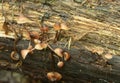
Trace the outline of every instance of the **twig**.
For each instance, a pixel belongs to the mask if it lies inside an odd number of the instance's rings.
[[[71,44],[72,40],[70,36],[68,43],[68,50],[71,48]]]

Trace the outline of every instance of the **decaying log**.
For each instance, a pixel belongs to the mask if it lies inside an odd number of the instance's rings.
[[[64,38],[62,38],[66,41],[60,41],[55,44],[53,43],[50,44],[53,48],[58,47],[60,47],[70,52],[71,58],[70,60],[65,62],[65,66],[63,68],[59,68],[56,66],[57,62],[56,58],[55,61],[55,71],[59,72],[61,73],[63,77],[61,81],[62,82],[64,81],[68,83],[79,82],[87,83],[88,82],[101,82],[105,83],[108,82],[112,82],[119,83],[120,71],[119,72],[120,66],[120,34],[120,20],[119,7],[114,7],[112,8],[116,10],[114,12],[111,8],[111,10],[108,10],[109,7],[105,7],[98,6],[94,8],[85,8],[76,3],[72,2],[72,3],[65,1],[61,1],[61,4],[58,2],[53,3],[53,5],[52,9],[47,6],[44,7],[48,7],[48,10],[44,9],[45,8],[41,9],[41,5],[37,5],[33,3],[29,3],[29,2],[24,3],[26,9],[28,9],[27,15],[35,22],[38,17],[42,17],[47,11],[47,14],[50,15],[50,19],[46,19],[44,23],[51,27],[57,22],[60,20],[60,22],[64,20],[68,25],[70,27],[70,31],[65,32],[65,36],[63,33]],[[53,66],[52,61],[50,56],[52,52],[48,49],[40,51],[36,50],[35,50],[33,54],[29,54],[25,60],[22,59],[21,54],[20,57],[20,61],[14,61],[10,58],[10,54],[14,49],[13,45],[15,37],[13,32],[9,32],[8,35],[4,35],[4,31],[1,26],[0,29],[0,68],[2,69],[14,71],[25,74],[29,75],[32,77],[40,79],[45,79],[45,81],[48,81],[46,76],[47,72],[52,71],[53,71],[52,66]],[[21,50],[28,47],[28,43],[29,41],[24,38],[24,40],[20,40],[20,41],[17,45],[17,49],[19,53],[19,55]],[[39,31],[39,27],[37,23],[28,25],[30,27],[26,27],[27,29],[32,30]],[[104,58],[105,54],[110,54],[112,55],[112,59],[108,59]],[[70,47],[69,48],[71,49],[67,49],[66,44],[66,42],[67,44],[69,39],[71,39]],[[22,62],[22,66],[16,66],[16,64],[21,61]],[[8,11],[8,17],[10,21],[12,19],[9,15],[12,12]],[[54,34],[55,32],[50,28],[51,30],[50,34]],[[9,9],[6,5],[6,11]],[[112,3],[108,3],[108,6],[112,4]],[[22,34],[26,34],[25,30]],[[15,15],[19,15],[15,12],[14,11]],[[18,30],[20,26],[15,28],[17,29]],[[15,17],[15,20],[17,20],[17,17]],[[2,22],[0,25],[2,26]],[[37,8],[39,7],[40,9]]]
[[[73,82],[76,81],[82,82],[86,81],[87,82],[89,81],[94,82],[98,80],[101,81],[115,82],[119,82],[119,78],[120,74],[119,69],[120,64],[119,60],[120,60],[119,56],[114,56],[113,59],[106,61],[99,55],[91,52],[86,49],[76,49],[72,48],[74,49],[69,50],[71,57],[71,59],[67,62],[65,62],[65,66],[64,67],[59,69],[56,65],[57,63],[55,65],[55,71],[56,71],[60,72],[63,76],[63,81]],[[1,48],[0,57],[0,66],[2,69],[11,70],[19,72],[30,75],[35,76],[40,79],[41,78],[46,78],[46,73],[50,71],[52,71],[51,65],[52,63],[49,55],[50,53],[50,51],[49,50],[43,51],[36,51],[32,54],[29,54],[25,60],[22,60],[22,57],[21,59],[23,63],[22,66],[18,67],[14,66],[18,63],[15,61],[14,61],[10,58],[10,54],[13,49],[10,48],[13,48],[13,40],[9,39],[5,39],[1,38],[0,43]],[[27,48],[28,41],[19,41],[21,42],[17,45],[18,51],[18,53],[21,49],[26,48]],[[53,47],[57,47],[55,46],[53,45]],[[99,61],[102,60],[102,62]],[[7,42],[2,42],[5,41]],[[20,71],[21,70],[23,71]]]

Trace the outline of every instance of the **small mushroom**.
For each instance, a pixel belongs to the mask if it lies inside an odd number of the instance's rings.
[[[36,44],[34,48],[38,50],[42,50],[43,48],[39,42],[38,44]]]
[[[61,80],[62,76],[60,73],[56,72],[48,72],[47,74],[47,78],[51,81],[57,81]]]
[[[20,56],[19,55],[16,51],[12,51],[10,56],[12,56],[10,57],[14,60],[19,60]]]
[[[57,64],[58,67],[61,68],[64,66],[64,62],[63,61],[59,61]]]
[[[55,23],[53,27],[56,32],[54,40],[55,43],[59,38],[60,33],[61,29],[60,23]]]
[[[42,42],[38,39],[34,39],[34,43],[37,44],[41,43]]]
[[[23,49],[25,50],[21,50],[21,54],[23,59],[25,59],[27,55],[30,51],[29,49]]]
[[[35,31],[30,31],[32,32],[28,32],[30,33],[30,37],[33,39],[39,39],[40,38],[39,33]]]
[[[103,54],[104,50],[100,48],[95,48],[91,50],[93,51],[91,52],[96,53],[100,55]]]
[[[43,49],[47,48],[48,44],[44,42],[42,42],[41,45],[43,48]]]
[[[59,31],[61,28],[61,27],[60,23],[55,23],[53,27],[55,31]]]
[[[8,24],[9,23],[5,21],[3,24],[2,28],[4,29],[6,35],[8,35],[9,29]]]
[[[39,43],[35,45],[35,49],[39,50],[43,50],[43,49],[47,48],[47,44],[45,43]]]
[[[107,59],[112,59],[113,57],[113,55],[109,53],[107,54],[106,54],[103,56]]]
[[[54,72],[55,78],[56,76],[57,81],[61,80],[62,76],[60,73],[56,72]]]
[[[67,62],[70,58],[70,54],[67,52],[63,52],[65,62],[66,60]]]
[[[54,50],[54,51],[59,57],[63,57],[63,50],[61,48],[57,48],[55,49]]]
[[[48,74],[47,72],[47,78],[51,81],[56,81],[56,79],[53,72],[49,72]]]

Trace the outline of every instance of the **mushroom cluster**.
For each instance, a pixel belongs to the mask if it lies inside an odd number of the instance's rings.
[[[29,32],[28,31],[28,35],[27,38],[34,43],[34,47],[29,44],[28,48],[26,49],[21,50],[21,54],[23,58],[24,59],[25,59],[27,55],[35,50],[42,50],[47,48],[51,50],[54,54],[53,56],[58,59],[56,60],[58,61],[57,64],[55,63],[58,68],[63,68],[63,67],[65,63],[66,60],[67,62],[70,58],[70,54],[66,51],[60,48],[54,48],[54,49],[50,46],[48,42],[41,40],[40,39],[40,33],[33,31]],[[61,30],[69,30],[69,29],[66,24],[62,23],[55,23],[53,27],[56,32],[55,37],[54,39],[58,39],[58,38],[60,34]],[[47,73],[47,78],[51,81],[58,81],[62,79],[62,75],[60,73],[53,71]],[[43,25],[40,29],[42,34],[44,34],[48,32],[49,31],[48,27],[44,26]]]
[[[25,31],[25,34],[21,34],[23,39],[24,36],[28,41],[29,39],[29,43],[28,47],[21,50],[19,54],[17,51],[17,46],[16,48],[17,43],[15,43],[15,50],[11,52],[10,56],[12,59],[13,60],[19,61],[19,60],[21,61],[26,59],[27,55],[30,53],[34,53],[34,50],[36,50],[40,51],[47,48],[52,52],[53,52],[53,57],[57,58],[57,63],[55,63],[58,68],[62,68],[64,65],[66,60],[67,62],[70,58],[70,54],[66,51],[60,48],[52,48],[49,44],[49,43],[46,38],[50,38],[49,37],[45,37],[49,35],[45,35],[49,32],[49,27],[43,24],[40,28],[40,29],[39,33],[38,31],[30,31],[25,28],[26,29],[21,28],[24,29],[21,31]],[[61,34],[61,31],[64,31],[69,30],[68,26],[64,23],[56,23],[52,26],[53,28],[56,33],[54,34],[55,36],[53,40],[53,43],[56,43],[58,41]],[[59,73],[55,71],[50,71],[52,72],[48,72],[46,76],[47,76],[47,78],[51,81],[58,81],[62,79],[62,75]],[[22,14],[20,14],[17,20],[17,24],[21,25],[22,23],[22,25],[28,23],[34,23],[36,22],[32,21],[26,17]],[[8,26],[4,26],[7,24],[4,24],[3,28],[5,28]],[[15,32],[15,34],[20,34],[17,32]],[[20,60],[21,59],[20,56],[21,54],[22,60]],[[20,39],[17,41],[18,42]],[[34,44],[31,44],[32,43]]]
[[[58,68],[62,68],[64,65],[64,61],[68,61],[70,58],[70,54],[66,51],[64,51],[64,50],[60,48],[56,48],[54,49],[50,46],[48,45],[49,48],[54,52],[55,56],[55,58],[56,56],[58,60],[57,65]],[[62,79],[62,75],[61,74],[57,72],[52,71],[47,73],[47,78],[51,81],[58,81]],[[58,58],[62,58],[62,60],[61,60]]]
[[[26,25],[24,28],[23,25],[28,24],[35,23],[33,24],[37,24],[36,21],[33,21],[31,20],[23,14],[23,8],[25,7],[21,6],[20,13],[16,20],[17,27],[22,24],[22,29],[21,26],[19,26],[20,27],[18,30],[18,28],[14,27],[13,23],[8,23],[5,17],[4,22],[2,28],[5,32],[5,33],[7,36],[9,31],[13,32],[15,37],[14,42],[14,46],[13,44],[14,49],[10,54],[11,59],[17,61],[18,61],[15,65],[15,67],[18,67],[22,65],[22,61],[26,59],[28,54],[30,53],[34,53],[34,50],[42,51],[40,50],[48,51],[43,49],[47,49],[52,53],[50,54],[54,54],[51,56],[56,58],[55,59],[57,58],[57,65],[55,61],[55,63],[58,68],[62,68],[64,65],[66,60],[67,62],[70,58],[70,54],[66,51],[60,48],[52,48],[49,44],[48,40],[50,39],[48,35],[49,29],[49,27],[45,25],[43,21],[44,21],[45,15],[44,15],[43,19],[41,19],[40,31],[31,31],[27,30]],[[55,32],[55,36],[52,42],[53,44],[57,42],[60,38],[60,36],[62,32],[62,31],[66,31],[70,29],[65,22],[59,22],[55,23],[52,27],[53,28]],[[62,75],[54,70],[50,71],[52,72],[47,72],[47,78],[51,81],[58,81],[62,79]],[[23,39],[23,37],[29,41],[29,44],[27,48],[24,48],[20,50],[20,54],[17,48],[17,45],[19,41]],[[14,19],[14,13],[12,10],[12,22]],[[3,9],[2,7],[2,11],[3,13]],[[11,25],[11,26],[8,25],[12,24]],[[19,57],[21,56],[22,58]],[[22,3],[22,0],[21,1]],[[20,60],[21,59],[23,60]]]

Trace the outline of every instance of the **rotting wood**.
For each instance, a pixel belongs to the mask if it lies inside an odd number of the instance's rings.
[[[33,7],[31,9],[31,3],[27,2],[25,7],[29,9],[28,13],[27,11],[28,17],[29,17],[33,20],[36,21],[36,19],[44,15],[45,11],[46,12],[51,15],[50,19],[46,19],[44,23],[52,27],[55,22],[63,20],[64,19],[60,17],[66,17],[65,20],[68,24],[68,26],[72,29],[63,36],[68,37],[69,35],[72,39],[72,43],[71,50],[69,50],[70,53],[72,57],[70,61],[65,63],[66,64],[64,68],[60,69],[56,68],[56,70],[60,72],[63,76],[63,81],[71,82],[78,81],[84,82],[83,80],[94,82],[98,80],[104,82],[104,81],[115,82],[119,82],[120,73],[119,70],[120,63],[119,61],[119,57],[120,51],[119,53],[120,47],[119,43],[120,37],[120,28],[119,13],[119,9],[117,9],[113,6],[113,10],[114,8],[116,9],[115,11],[111,10],[108,10],[108,7],[106,7],[102,8],[98,6],[98,7],[90,9],[91,8],[84,8],[78,4],[77,5],[73,3],[72,2],[72,7],[66,3],[60,4],[62,5],[56,6],[60,2],[56,2],[56,4],[54,4],[53,9],[59,11],[59,13],[57,12],[52,11],[47,5],[48,9],[48,10],[41,9],[41,8],[36,11],[37,7],[40,7],[40,5],[35,6],[35,4],[32,4]],[[49,63],[49,59],[47,55],[40,51],[35,51],[35,54],[33,54],[29,56],[27,56],[26,60],[23,61],[23,64],[21,68],[23,72],[21,73],[38,76],[38,78],[46,78],[46,73],[51,70]],[[11,52],[13,47],[14,33],[10,32],[9,31],[9,35],[5,35],[0,26],[0,37],[3,37],[0,39],[0,43],[1,49],[0,56],[2,61],[0,62],[1,66],[1,68],[8,70],[10,69],[13,70],[20,72],[22,72],[18,70],[20,69],[15,67],[16,63],[12,63],[11,59],[9,56]],[[114,56],[112,59],[107,61],[100,57],[104,55],[97,55],[91,52],[93,50],[89,50],[84,47],[89,47],[89,49],[91,49],[90,45],[91,46],[96,47],[96,46],[109,49],[111,54],[115,55],[119,55],[118,56]],[[27,40],[22,41],[18,44],[17,48],[18,46],[19,52],[22,48],[26,48],[28,45]],[[39,27],[37,23],[35,24],[31,24],[27,26],[28,29],[38,31]],[[7,11],[9,20],[11,20],[11,11]],[[104,60],[99,64],[95,63],[100,60]],[[8,5],[7,4],[5,11],[5,12],[9,9]],[[49,33],[53,34],[56,32],[52,31]],[[19,30],[19,26],[15,28]],[[26,34],[24,30],[22,34]],[[57,46],[63,47],[65,46],[58,45]],[[17,11],[15,14],[16,15],[18,15]],[[15,20],[18,18],[15,16]],[[109,54],[109,51],[105,51],[106,53],[108,52]],[[77,42],[75,41],[79,42],[81,43],[75,43]],[[3,24],[1,23],[0,23],[1,26]],[[88,11],[91,10],[93,11]],[[8,39],[11,38],[13,39]],[[39,56],[42,55],[44,56]],[[33,69],[32,71],[30,70]]]
[[[75,80],[79,81],[84,80],[93,82],[99,80],[105,80],[109,82],[111,81],[118,82],[119,82],[119,75],[120,77],[119,67],[120,65],[119,58],[112,61],[112,58],[109,62],[109,65],[108,62],[104,60],[101,56],[91,52],[86,49],[81,49],[78,47],[80,49],[74,49],[69,50],[71,57],[70,61],[66,62],[65,63],[65,67],[60,69],[55,66],[55,70],[59,72],[63,75],[63,81],[68,81],[74,82]],[[12,44],[13,40],[9,39],[5,39],[2,41],[0,40],[1,51],[0,54],[0,67],[3,69],[11,70],[19,72],[30,75],[33,74],[33,76],[38,76],[39,80],[41,78],[46,78],[46,73],[49,71],[51,71],[49,54],[49,50],[45,51],[36,51],[32,54],[29,54],[25,60],[20,59],[24,62],[23,63],[22,66],[18,67],[15,66],[17,62],[13,62],[10,57],[10,54],[12,50],[13,46]],[[17,46],[18,51],[19,51],[23,48],[26,48],[28,43],[27,42],[29,41],[21,41]],[[102,62],[98,62],[101,60],[103,60]],[[22,71],[22,72],[18,69],[20,68]],[[7,41],[5,42],[3,44],[3,41]],[[72,79],[72,78],[76,78],[77,79]],[[55,46],[53,45],[53,47],[57,47]],[[10,43],[11,41],[11,45]],[[118,61],[115,61],[116,60]],[[57,63],[56,64],[57,66]]]

